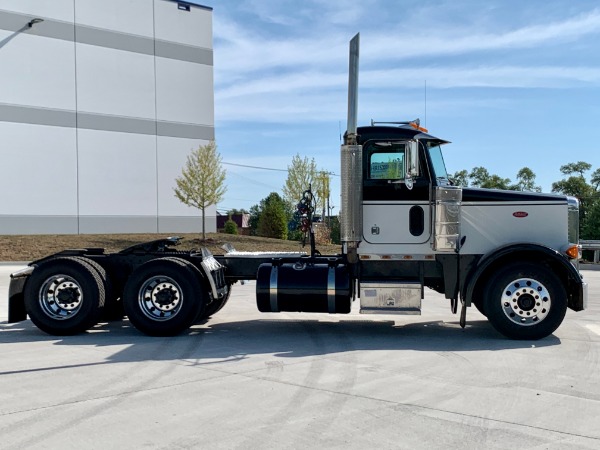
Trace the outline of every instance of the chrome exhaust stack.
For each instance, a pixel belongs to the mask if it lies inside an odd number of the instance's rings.
[[[357,111],[358,87],[359,39],[359,33],[350,42],[349,61],[348,106],[348,116],[347,129],[341,149],[341,215],[340,219],[341,233],[341,239],[344,251],[348,256],[349,262],[354,262],[358,259],[356,250],[362,238],[362,146],[357,144]]]

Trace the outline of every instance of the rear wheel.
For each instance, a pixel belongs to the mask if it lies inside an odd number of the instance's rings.
[[[500,271],[488,281],[484,298],[484,310],[491,324],[501,333],[510,338],[517,339],[538,339],[548,336],[558,328],[565,316],[567,307],[567,298],[565,290],[559,279],[550,271],[542,266],[529,263],[523,263],[510,266]]]
[[[100,321],[105,321],[122,320],[124,315],[123,303],[120,298],[117,298],[113,284],[105,269],[100,264],[93,260],[85,257],[75,257],[75,259],[82,260],[94,268],[98,274],[103,283],[105,292],[105,303]]]
[[[156,336],[169,336],[178,334],[191,326],[195,319],[202,311],[204,304],[204,295],[201,284],[194,267],[186,261],[178,258],[160,258],[144,263],[131,274],[124,288],[123,299],[125,311],[131,323],[139,330],[146,334]]]
[[[36,326],[47,333],[54,335],[73,335],[84,331],[93,326],[98,322],[105,303],[105,295],[104,284],[95,269],[83,259],[68,257],[58,257],[41,263],[36,267],[27,282],[24,292],[25,305],[27,313]]]

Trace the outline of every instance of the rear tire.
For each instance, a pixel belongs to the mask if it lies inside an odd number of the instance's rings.
[[[196,318],[202,311],[204,304],[204,295],[201,283],[194,266],[184,260],[177,258],[161,258],[146,262],[135,270],[129,278],[124,288],[123,301],[126,313],[130,321],[139,331],[152,336],[170,336],[177,335],[191,326]]]
[[[97,323],[103,310],[105,302],[105,295],[104,284],[96,270],[83,259],[71,257],[58,257],[40,263],[34,270],[26,284],[24,292],[25,308],[32,322],[41,330],[51,335],[71,335],[83,332]]]
[[[76,259],[84,261],[95,269],[104,285],[105,293],[105,304],[100,321],[111,321],[122,320],[124,316],[124,312],[123,303],[120,298],[116,298],[115,290],[112,282],[105,269],[100,264],[93,260],[85,257],[73,257]]]
[[[541,265],[529,263],[518,263],[501,270],[490,279],[486,287],[483,306],[489,320],[495,329],[509,338],[535,340],[543,338],[554,332],[560,325],[565,317],[567,306],[567,295],[564,287],[558,278],[550,271]]]

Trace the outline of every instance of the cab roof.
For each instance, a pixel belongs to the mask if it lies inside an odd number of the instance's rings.
[[[451,142],[434,136],[414,128],[409,125],[391,126],[374,125],[372,126],[357,127],[358,143],[362,145],[370,140],[393,140],[412,139],[425,140],[437,145],[441,145],[449,143]]]

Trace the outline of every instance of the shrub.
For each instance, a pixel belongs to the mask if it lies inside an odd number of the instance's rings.
[[[240,234],[238,232],[238,227],[236,223],[230,218],[225,222],[224,227],[224,233],[229,234],[236,235]]]

